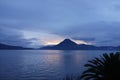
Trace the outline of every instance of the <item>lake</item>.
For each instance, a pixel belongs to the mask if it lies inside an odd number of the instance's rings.
[[[87,63],[88,60],[90,60],[95,57],[98,57],[104,53],[117,52],[115,51],[91,51],[93,50],[84,51],[80,50],[76,51],[68,50],[69,51],[51,50],[0,50],[0,80],[61,80],[67,75],[71,75],[76,76],[81,75],[81,74],[85,69],[84,64]]]

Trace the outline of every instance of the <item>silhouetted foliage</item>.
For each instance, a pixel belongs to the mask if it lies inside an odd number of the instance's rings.
[[[89,68],[85,71],[83,73],[81,77],[81,79],[88,80],[120,80],[120,52],[116,52],[118,53],[114,53],[106,54],[107,53],[103,54],[100,58],[95,58],[87,62],[89,63],[85,64],[85,67]]]

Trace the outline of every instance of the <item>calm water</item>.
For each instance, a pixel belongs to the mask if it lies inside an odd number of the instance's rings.
[[[106,53],[113,52],[117,52],[115,51],[65,51],[53,50],[55,51],[49,50],[51,51],[45,50],[11,50],[1,50],[0,53],[0,80],[61,80],[64,76],[69,75],[73,75],[73,76],[77,75],[81,75],[81,72],[86,69],[83,66],[87,61],[88,60],[92,59],[93,57],[97,57],[103,53],[108,52]]]

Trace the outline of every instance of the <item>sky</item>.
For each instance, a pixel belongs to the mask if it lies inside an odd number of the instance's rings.
[[[119,38],[120,32],[120,0],[0,0],[0,43],[8,44],[13,45],[29,47],[38,47],[46,45],[51,45],[58,44],[58,43],[66,38],[72,39],[74,41],[79,44],[90,44],[98,46],[119,46],[120,44],[120,36]]]

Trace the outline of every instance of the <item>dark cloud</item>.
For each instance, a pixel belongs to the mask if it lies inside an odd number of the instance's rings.
[[[95,41],[95,38],[93,38],[85,37],[87,38],[83,37],[84,38],[80,37],[72,37],[72,39],[77,40],[82,40],[87,42],[94,41]]]
[[[0,30],[0,43],[2,43],[12,45],[18,46],[29,47],[38,47],[34,45],[33,46],[33,41],[38,39],[25,39],[20,31],[15,29],[7,28],[1,27]],[[40,46],[40,45],[39,44],[39,46]]]
[[[72,38],[76,40],[83,40],[87,42],[90,42],[96,45],[119,45],[120,43],[119,33],[120,27],[120,13],[119,9],[120,1],[118,0],[94,0],[94,2],[90,0],[0,0],[0,38],[0,42],[5,42],[3,43],[18,45],[22,46],[26,45],[28,46],[36,44],[42,44],[42,41],[46,40],[46,43],[48,40],[48,36],[50,39],[52,35],[56,40],[58,37],[65,38]],[[47,41],[46,39],[47,36]]]

